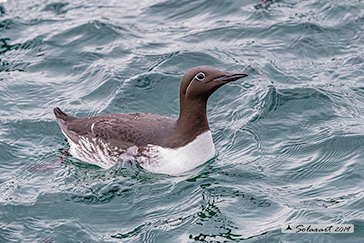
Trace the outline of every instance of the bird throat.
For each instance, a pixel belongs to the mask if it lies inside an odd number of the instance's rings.
[[[184,134],[188,137],[196,137],[204,132],[208,131],[209,127],[207,118],[206,114],[207,106],[207,101],[199,99],[187,99],[185,98],[180,100],[180,113],[179,117],[177,121],[177,127],[180,133],[180,134]]]

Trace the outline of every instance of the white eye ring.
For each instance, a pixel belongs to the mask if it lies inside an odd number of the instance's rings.
[[[205,78],[205,74],[202,72],[201,72],[199,73],[195,76],[195,79],[198,81],[203,81]]]

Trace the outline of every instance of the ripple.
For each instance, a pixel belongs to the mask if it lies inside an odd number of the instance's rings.
[[[8,30],[15,29],[19,27],[20,27],[20,25],[18,21],[11,19],[5,19],[1,21],[0,22],[0,29],[3,31]]]
[[[81,1],[10,0],[0,3],[0,182],[1,242],[15,241],[36,242],[80,241],[85,242],[169,242],[211,241],[288,242],[359,242],[363,235],[359,229],[349,237],[338,235],[309,235],[281,234],[280,226],[290,223],[316,223],[325,224],[354,223],[356,230],[363,226],[363,154],[361,148],[364,133],[363,118],[364,97],[363,86],[364,63],[362,38],[364,19],[361,0],[339,1],[220,1],[176,1],[145,0],[139,1]],[[123,112],[151,112],[177,118],[179,109],[178,91],[182,77],[189,68],[201,65],[210,65],[223,70],[239,70],[249,73],[249,78],[222,87],[209,99],[208,116],[217,152],[216,157],[199,168],[180,176],[154,175],[132,164],[120,165],[104,170],[61,154],[68,146],[55,121],[50,108],[57,106],[76,116],[84,116]]]
[[[50,11],[58,15],[60,14],[64,14],[67,13],[67,10],[63,9],[68,5],[70,4],[66,2],[55,2],[47,5],[46,5],[44,9],[42,10],[45,11]]]
[[[5,8],[2,3],[1,5],[0,3],[0,16],[5,14],[6,13]]]
[[[340,174],[344,171],[345,167],[349,165],[355,161],[355,152],[357,148],[361,144],[356,138],[344,137],[342,138],[337,137],[328,139],[318,144],[309,146],[304,149],[311,152],[308,153],[316,155],[309,161],[301,161],[303,162],[300,166],[293,168],[287,172],[287,177],[286,179],[294,181],[299,180],[301,181],[306,180],[310,180],[312,181],[316,178],[322,181],[322,175],[331,175]]]
[[[126,29],[120,26],[114,25],[110,23],[99,21],[97,20],[74,27],[60,33],[52,36],[48,41],[49,44],[56,46],[67,46],[78,47],[89,46],[89,42],[93,45],[99,46],[107,44],[110,42],[119,38],[126,37],[122,33],[127,33],[128,38],[133,37],[131,33]]]

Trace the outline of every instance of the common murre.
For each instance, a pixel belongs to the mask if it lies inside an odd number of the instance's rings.
[[[207,100],[218,88],[227,83],[243,78],[249,75],[239,72],[224,72],[208,66],[201,66],[190,69],[183,77],[180,88],[180,113],[178,119],[171,118],[155,114],[145,113],[109,114],[100,116],[79,118],[68,115],[58,108],[53,109],[60,128],[70,143],[70,153],[75,157],[81,160],[107,169],[111,167],[118,161],[135,160],[145,169],[152,172],[176,175],[192,169],[214,157],[215,150],[206,114]]]

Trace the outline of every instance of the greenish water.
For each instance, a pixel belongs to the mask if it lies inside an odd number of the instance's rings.
[[[364,234],[364,24],[364,2],[359,0],[331,1],[306,0],[258,1],[189,0],[85,1],[0,0],[0,242],[232,242],[363,242]],[[59,157],[68,145],[53,117],[52,108],[59,106],[67,112],[79,116],[126,112],[150,112],[176,117],[178,113],[178,91],[181,78],[188,69],[200,65],[210,65],[222,70],[241,70],[251,75],[242,81],[226,85],[211,97],[208,107],[208,116],[218,154],[215,159],[184,175],[175,177],[148,173],[134,166],[113,168],[107,171],[70,158],[61,163]],[[355,224],[354,234],[282,234],[280,228],[287,223]]]

